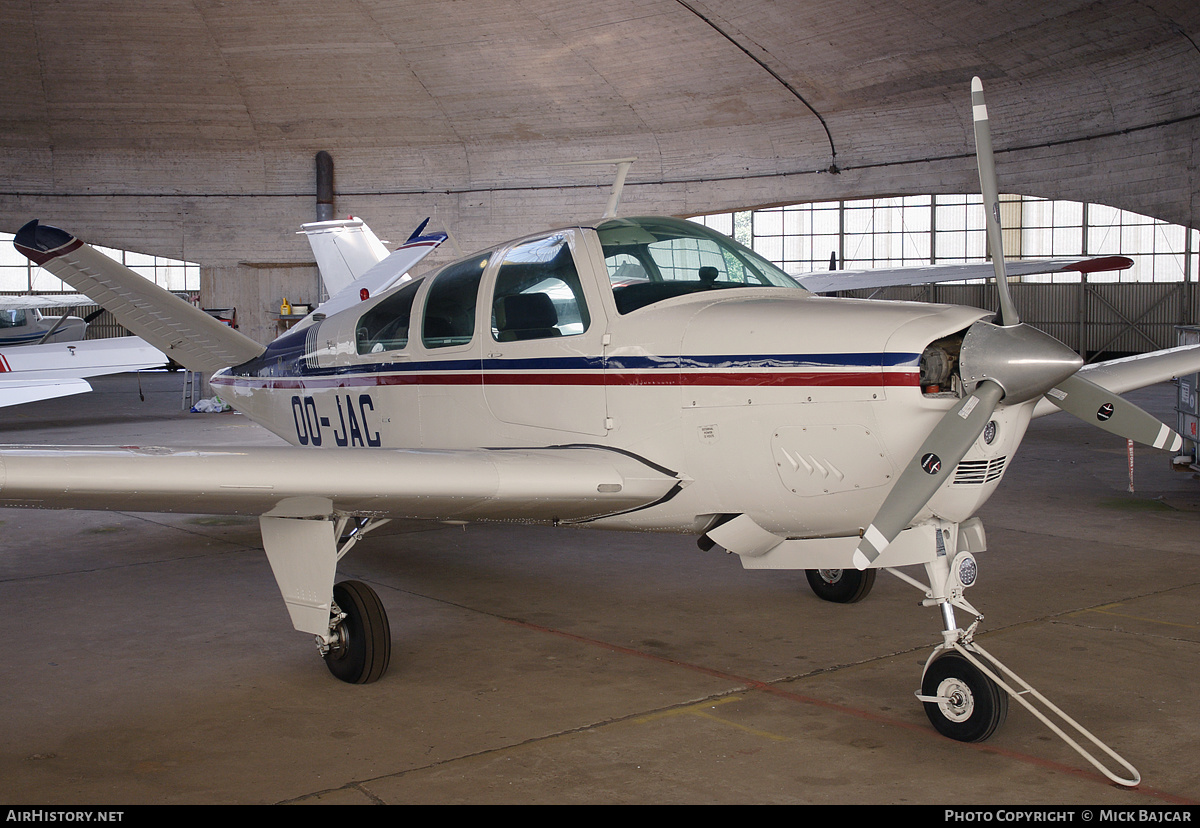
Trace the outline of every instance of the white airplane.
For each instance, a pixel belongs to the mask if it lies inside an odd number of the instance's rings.
[[[83,304],[92,304],[91,300],[82,295],[64,296],[21,295],[0,297],[0,346],[30,345],[83,340],[88,322],[82,318],[68,315],[58,316],[43,316],[38,308],[47,307],[73,307]]]
[[[1122,436],[1162,448],[1178,447],[1179,435],[1116,394],[1200,369],[1200,347],[1174,349],[1091,367],[1058,341],[1020,322],[1006,286],[995,181],[981,89],[973,87],[979,160],[1001,310],[821,297],[737,242],[694,223],[670,218],[614,218],[543,232],[493,247],[347,305],[330,302],[265,348],[157,288],[62,230],[29,222],[14,239],[21,252],[109,309],[122,324],[192,370],[214,371],[211,383],[230,404],[285,439],[291,446],[213,449],[4,447],[0,452],[0,506],[259,515],[265,551],[296,629],[313,635],[330,672],[346,682],[375,682],[388,668],[392,636],[382,604],[369,585],[334,581],[338,562],[365,533],[394,517],[460,523],[501,520],[601,529],[684,533],[737,554],[745,568],[806,570],[814,591],[827,601],[852,602],[864,598],[882,567],[920,588],[941,619],[943,640],[926,665],[918,697],[935,728],[956,740],[985,740],[1004,719],[1010,694],[1028,706],[1022,683],[973,640],[980,615],[964,597],[987,541],[976,511],[998,487],[1032,417],[1059,408]],[[902,566],[923,566],[928,584],[899,571]],[[964,628],[955,620],[955,607],[977,618]]]
[[[88,392],[92,388],[85,378],[167,365],[166,356],[136,336],[84,341],[88,320],[72,316],[42,316],[39,307],[73,307],[94,303],[86,295],[69,295],[28,295],[0,297],[0,407]]]
[[[88,392],[92,388],[85,378],[165,366],[168,360],[161,352],[140,338],[124,336],[105,339],[8,347],[0,346],[0,407]]]

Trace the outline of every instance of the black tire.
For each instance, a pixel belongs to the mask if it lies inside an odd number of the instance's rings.
[[[333,596],[336,604],[346,616],[336,629],[336,641],[324,658],[329,671],[339,679],[349,683],[364,684],[376,681],[384,675],[390,662],[391,648],[390,626],[383,605],[374,590],[364,583],[357,581],[345,581],[334,585]]]
[[[807,580],[814,593],[823,600],[838,603],[852,603],[860,601],[868,595],[875,583],[877,570],[869,569],[861,571],[853,569],[814,569],[806,571]]]
[[[948,700],[940,702],[922,702],[927,716],[935,728],[944,736],[962,742],[980,742],[988,739],[1005,720],[1008,709],[1008,697],[1005,691],[957,652],[946,652],[929,664],[922,682],[922,695],[929,697],[944,696]]]

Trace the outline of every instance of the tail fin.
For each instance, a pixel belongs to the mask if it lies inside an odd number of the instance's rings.
[[[389,255],[387,249],[365,223],[359,218],[302,224],[302,231],[307,237],[314,254],[326,292],[331,297],[341,292],[369,269]]]
[[[366,298],[377,295],[403,280],[404,276],[447,238],[447,234],[438,232],[420,235],[428,221],[427,218],[401,246],[361,274],[354,282],[333,295],[324,303],[317,308],[317,312],[328,316],[352,306]]]
[[[120,324],[190,370],[211,373],[228,366],[241,364],[261,354],[266,348],[58,228],[40,224],[35,219],[19,229],[13,243],[18,251],[109,311]]]

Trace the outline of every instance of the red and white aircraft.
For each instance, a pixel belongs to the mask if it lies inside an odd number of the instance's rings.
[[[944,640],[927,665],[919,697],[936,728],[957,740],[985,739],[1004,718],[1011,682],[954,619],[954,607],[979,615],[963,596],[987,541],[976,511],[995,491],[1033,416],[1062,408],[1100,427],[1160,448],[1178,446],[1178,435],[1116,394],[1200,369],[1200,348],[1176,349],[1089,367],[1059,342],[1019,322],[1004,277],[1020,269],[994,257],[1002,301],[999,315],[976,308],[821,297],[744,246],[695,223],[669,218],[611,218],[527,236],[456,261],[420,279],[402,277],[441,238],[417,236],[362,274],[376,289],[361,290],[357,281],[266,348],[164,292],[61,230],[31,222],[16,236],[17,249],[111,311],[122,324],[191,370],[208,370],[223,399],[292,444],[278,447],[194,449],[5,447],[0,452],[0,506],[258,514],[266,552],[296,629],[315,635],[329,669],[345,682],[374,682],[388,667],[391,633],[381,602],[363,582],[334,583],[338,561],[364,533],[393,517],[452,522],[502,520],[617,530],[687,533],[737,554],[746,568],[805,569],[818,596],[843,603],[864,598],[880,568],[924,566],[926,603],[940,610]],[[996,190],[980,89],[975,112],[992,251],[1001,251]],[[356,276],[382,252],[350,268]],[[963,267],[947,278],[979,276]]]

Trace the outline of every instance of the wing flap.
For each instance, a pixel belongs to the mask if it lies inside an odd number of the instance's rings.
[[[440,451],[361,449],[312,450],[288,446],[212,449],[9,446],[0,448],[0,505],[48,508],[261,515],[297,502],[329,502],[337,514],[439,520],[512,520],[534,522],[580,522],[635,509],[669,498],[686,482],[673,473],[628,454],[599,447],[571,447],[536,449],[481,449]]]

